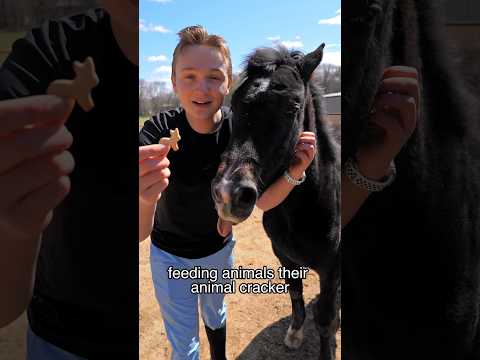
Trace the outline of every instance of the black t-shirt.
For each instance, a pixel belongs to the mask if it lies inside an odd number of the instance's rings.
[[[232,120],[231,111],[226,107],[222,107],[222,118],[220,126],[211,134],[201,134],[192,129],[187,120],[184,109],[180,108],[158,114],[146,122],[140,133],[140,145],[148,145],[158,143],[161,137],[171,136],[168,130],[178,128],[180,133],[179,151],[170,151],[167,157],[170,161],[171,175],[169,179],[169,185],[163,193],[157,205],[154,224],[151,236],[152,243],[159,248],[177,256],[188,258],[201,258],[212,254],[223,248],[226,239],[219,235],[216,226],[218,217],[211,194],[211,183],[217,171],[220,161],[220,157],[227,145],[231,134]]]
[[[138,358],[138,137],[138,67],[127,59],[119,47],[112,32],[109,16],[102,10],[92,10],[86,13],[46,23],[15,43],[9,56],[0,71],[0,100],[46,93],[49,83],[57,78],[70,79],[74,77],[72,64],[74,60],[83,61],[88,55],[93,58],[100,83],[92,92],[95,108],[88,114],[76,106],[66,125],[73,136],[74,142],[70,150],[76,162],[75,169],[71,175],[71,192],[56,210],[52,221],[44,233],[38,263],[34,295],[28,311],[30,325],[35,333],[59,347],[87,358]]]

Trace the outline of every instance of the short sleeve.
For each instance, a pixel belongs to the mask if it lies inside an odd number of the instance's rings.
[[[177,128],[178,121],[178,117],[182,115],[182,111],[178,109],[176,110],[166,111],[153,116],[148,120],[144,124],[144,125],[139,134],[139,146],[151,145],[152,144],[157,144],[162,137],[170,137],[170,131],[168,130]]]
[[[3,100],[27,96],[44,94],[49,84],[54,80],[60,78],[72,78],[74,74],[71,62],[77,59],[76,51],[82,51],[86,37],[85,32],[96,30],[97,26],[91,24],[97,24],[103,15],[102,10],[92,10],[84,14],[45,22],[43,25],[28,32],[25,37],[14,42],[11,52],[0,68],[0,100]]]
[[[1,100],[45,93],[45,90],[53,77],[55,69],[58,68],[58,59],[53,52],[48,36],[57,26],[48,24],[43,27],[31,31],[23,38],[16,41],[12,47],[12,51],[0,69],[0,100]]]

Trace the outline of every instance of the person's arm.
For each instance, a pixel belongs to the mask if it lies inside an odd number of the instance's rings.
[[[69,176],[74,166],[74,160],[68,149],[72,143],[72,136],[65,126],[74,106],[73,100],[45,95],[48,86],[53,80],[71,78],[73,74],[70,45],[76,42],[76,33],[83,39],[84,29],[78,27],[70,21],[51,21],[30,31],[12,45],[12,50],[0,69],[0,327],[4,326],[17,318],[29,304],[32,294],[38,254],[41,244],[42,233],[52,219],[54,209],[60,204],[70,191],[70,181]]]
[[[341,224],[342,228],[352,219],[369,196],[370,192],[352,183],[343,172],[341,178]],[[379,181],[389,175],[389,164],[385,165],[378,164],[374,161],[377,159],[372,159],[373,163],[364,158],[360,155],[357,155],[357,161],[361,173],[370,180]]]
[[[169,165],[169,161],[166,157],[170,148],[168,145],[154,144],[154,145],[139,146],[139,242],[143,241],[150,235],[153,228],[156,205],[161,196],[161,193],[165,190],[168,185],[168,179],[170,175]]]
[[[300,137],[295,149],[296,161],[289,168],[288,172],[290,176],[296,180],[301,179],[305,171],[310,164],[314,157],[316,152],[316,141],[315,134],[311,132],[303,132]],[[285,200],[285,199],[295,186],[291,184],[282,176],[269,186],[258,200],[256,206],[263,211],[267,211],[277,206]]]
[[[381,134],[380,138],[372,144],[361,146],[355,156],[361,174],[371,180],[377,181],[389,175],[389,165],[415,130],[419,106],[420,90],[417,71],[411,67],[394,66],[386,69],[374,103],[374,110],[370,119],[370,126],[376,128],[376,133]],[[346,226],[357,213],[370,195],[368,191],[355,185],[342,173],[341,184],[341,227]]]
[[[31,298],[35,276],[36,263],[41,241],[41,234],[52,218],[54,208],[63,200],[70,190],[70,182],[68,176],[74,168],[73,156],[65,150],[72,144],[72,136],[63,125],[73,109],[73,101],[45,95],[18,99],[0,101],[0,285],[0,328],[16,319],[26,308]]]
[[[156,202],[152,203],[145,203],[139,197],[139,242],[141,242],[150,236],[151,232],[153,228],[155,211],[156,211]]]
[[[35,272],[37,260],[41,242],[41,235],[36,235],[24,240],[19,244],[14,238],[4,238],[0,251],[0,289],[2,293],[0,300],[0,329],[17,319],[26,309],[32,297],[35,278]]]

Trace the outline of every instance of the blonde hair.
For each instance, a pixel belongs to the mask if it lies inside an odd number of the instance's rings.
[[[194,26],[190,26],[183,29],[178,33],[180,40],[174,50],[172,64],[172,77],[175,77],[175,67],[178,56],[184,48],[190,45],[204,45],[212,47],[218,50],[222,55],[227,65],[227,71],[229,87],[232,85],[232,65],[230,53],[228,46],[224,38],[218,35],[208,34],[207,30],[202,25],[196,25]]]

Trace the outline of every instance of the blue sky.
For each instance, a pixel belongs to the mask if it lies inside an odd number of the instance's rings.
[[[177,32],[187,26],[199,24],[204,26],[209,32],[223,36],[229,45],[232,58],[233,72],[240,72],[243,59],[256,47],[273,46],[279,42],[289,47],[308,52],[313,50],[323,42],[327,44],[324,54],[324,63],[340,64],[341,53],[340,48],[341,39],[340,26],[340,0],[235,0],[140,0],[140,77],[149,81],[161,81],[169,85],[170,80],[172,53],[178,41]]]

